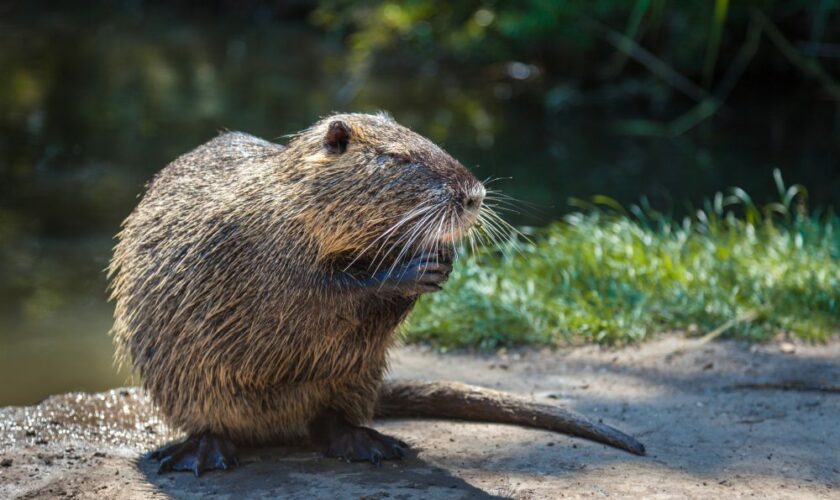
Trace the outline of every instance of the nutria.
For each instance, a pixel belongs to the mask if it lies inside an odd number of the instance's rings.
[[[398,124],[387,115],[341,114],[328,117],[294,136],[286,147],[240,133],[225,133],[175,160],[154,177],[140,203],[124,222],[109,270],[112,298],[116,303],[113,333],[120,359],[129,359],[166,421],[189,437],[154,453],[162,471],[225,469],[237,464],[235,445],[309,441],[320,445],[328,456],[375,462],[402,457],[407,444],[362,426],[376,416],[431,416],[523,424],[583,436],[641,454],[643,445],[616,430],[552,406],[534,404],[493,391],[450,383],[382,382],[387,368],[386,352],[394,340],[394,332],[421,294],[440,290],[451,269],[453,242],[468,232],[483,212],[484,187],[467,169],[431,141]]]

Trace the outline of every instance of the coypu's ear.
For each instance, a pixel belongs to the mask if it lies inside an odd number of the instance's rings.
[[[331,153],[341,154],[345,152],[350,139],[351,132],[349,127],[342,121],[334,121],[329,124],[328,130],[324,138],[324,147]]]

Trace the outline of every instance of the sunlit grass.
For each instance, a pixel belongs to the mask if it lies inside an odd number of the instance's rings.
[[[596,204],[534,233],[531,242],[513,238],[499,249],[485,250],[459,261],[443,292],[422,298],[404,329],[408,341],[432,341],[443,347],[469,346],[488,347],[520,343],[557,344],[585,341],[613,344],[639,341],[654,333],[670,330],[706,332],[738,318],[726,335],[761,341],[784,331],[805,339],[820,341],[840,331],[840,218],[832,214],[807,214],[804,189],[799,186],[785,188],[776,172],[781,201],[760,208],[741,190],[716,195],[692,216],[678,221],[637,205],[626,210]]]

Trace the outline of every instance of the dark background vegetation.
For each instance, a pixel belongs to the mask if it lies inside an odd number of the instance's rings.
[[[770,171],[777,167],[786,181],[806,185],[809,205],[823,211],[840,206],[840,85],[840,2],[833,0],[790,1],[556,0],[434,2],[343,1],[117,1],[53,2],[0,0],[0,379],[26,381],[0,390],[0,403],[27,402],[56,390],[102,388],[123,381],[112,369],[104,273],[115,231],[136,202],[145,181],[172,159],[228,128],[278,140],[332,111],[389,111],[400,121],[440,143],[482,178],[499,177],[494,187],[531,204],[507,217],[513,224],[541,226],[569,212],[568,198],[603,194],[625,205],[644,197],[656,209],[678,216],[691,213],[703,197],[732,185],[743,187],[759,204],[777,197]]]

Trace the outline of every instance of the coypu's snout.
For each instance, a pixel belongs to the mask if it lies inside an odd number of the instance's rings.
[[[461,187],[456,191],[455,200],[457,209],[464,222],[470,227],[478,217],[482,203],[486,194],[486,190],[482,184],[476,180],[468,186]]]
[[[481,207],[483,201],[486,194],[486,190],[482,184],[478,182],[463,194],[464,200],[464,207],[465,211],[477,214]]]
[[[473,178],[468,182],[459,184],[453,191],[452,214],[452,222],[450,226],[440,233],[440,240],[444,242],[449,242],[457,240],[468,233],[480,218],[481,209],[486,193],[484,186],[477,180]]]

